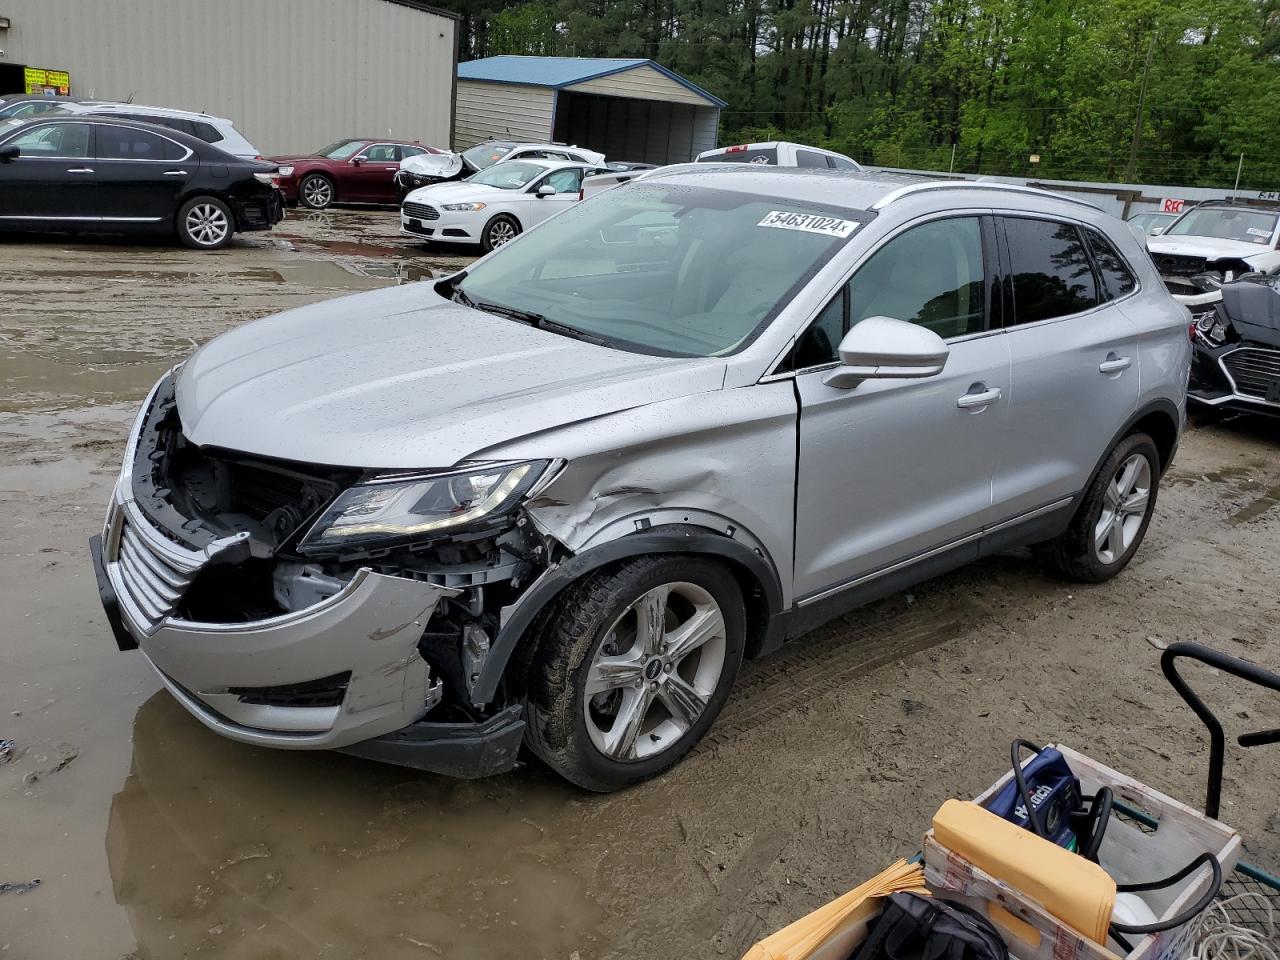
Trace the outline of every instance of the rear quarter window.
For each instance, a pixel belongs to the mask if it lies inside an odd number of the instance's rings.
[[[1134,275],[1124,258],[1101,232],[1087,227],[1085,233],[1098,268],[1099,278],[1101,282],[1103,299],[1110,301],[1126,296],[1134,290],[1137,284]]]
[[[212,125],[204,122],[191,122],[192,129],[191,134],[208,143],[218,143],[223,139],[222,135],[218,129]]]

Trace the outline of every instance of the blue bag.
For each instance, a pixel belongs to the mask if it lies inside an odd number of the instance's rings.
[[[1076,827],[1083,805],[1080,782],[1059,751],[1051,747],[1042,748],[1028,741],[1018,740],[1012,744],[1011,755],[1014,776],[987,805],[988,810],[1068,850],[1079,852],[1079,840]],[[1024,767],[1021,763],[1021,749],[1031,750],[1035,755]]]

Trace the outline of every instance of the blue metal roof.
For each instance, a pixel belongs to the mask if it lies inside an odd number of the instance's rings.
[[[553,57],[510,55],[500,55],[459,64],[457,70],[458,79],[540,86],[558,89],[648,65],[718,107],[726,107],[727,103],[653,60],[645,59]]]

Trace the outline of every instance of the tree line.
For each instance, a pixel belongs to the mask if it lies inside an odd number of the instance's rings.
[[[721,117],[721,143],[785,139],[827,146],[871,164],[986,174],[1225,187],[1280,189],[1280,0],[524,0],[445,0],[440,4],[461,14],[461,60],[506,54],[652,58],[729,102]]]

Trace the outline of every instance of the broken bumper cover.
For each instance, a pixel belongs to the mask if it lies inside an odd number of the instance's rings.
[[[419,653],[417,642],[440,600],[456,590],[361,568],[338,594],[302,610],[248,623],[206,623],[183,620],[170,608],[157,615],[164,583],[179,578],[183,561],[196,571],[209,557],[180,547],[154,529],[134,503],[121,497],[118,486],[103,535],[90,541],[101,599],[120,649],[138,646],[170,693],[206,727],[231,739],[254,745],[296,749],[342,749],[378,760],[465,777],[501,772],[513,768],[524,727],[516,707],[477,724],[419,722],[440,700],[443,688]]]
[[[1238,412],[1280,416],[1280,350],[1252,344],[1231,344],[1216,348],[1197,343],[1194,348],[1188,394],[1189,401],[1207,407]]]

